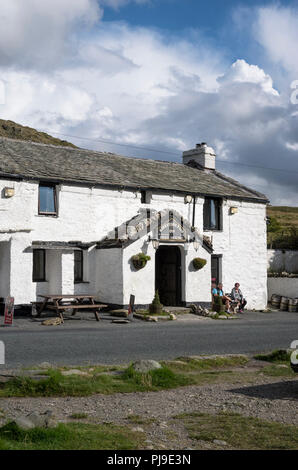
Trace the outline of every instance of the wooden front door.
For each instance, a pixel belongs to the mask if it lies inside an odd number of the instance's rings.
[[[174,246],[160,246],[156,253],[156,289],[159,293],[161,303],[166,306],[177,306],[181,305],[181,253],[179,248]]]

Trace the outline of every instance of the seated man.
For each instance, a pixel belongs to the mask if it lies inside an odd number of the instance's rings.
[[[243,310],[247,302],[244,298],[242,293],[240,289],[240,285],[239,283],[235,283],[235,285],[231,293],[231,299],[236,302],[237,302],[239,311],[239,313],[243,313]]]
[[[214,286],[214,288],[212,288],[212,295],[222,297],[222,301],[225,306],[228,313],[232,313],[230,310],[230,304],[231,300],[230,297],[226,296],[223,291],[223,284],[219,282],[217,290]]]

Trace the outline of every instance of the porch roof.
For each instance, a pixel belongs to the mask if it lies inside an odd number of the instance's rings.
[[[56,250],[60,249],[61,250],[70,250],[68,251],[87,249],[91,247],[93,245],[95,245],[95,242],[91,243],[85,243],[77,241],[73,242],[55,241],[33,241],[32,244],[32,248],[35,249],[39,249]]]

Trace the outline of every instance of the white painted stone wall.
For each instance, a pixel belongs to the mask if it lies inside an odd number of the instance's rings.
[[[275,272],[298,273],[298,250],[274,250],[270,249],[267,250],[268,270]]]
[[[1,259],[0,266],[0,297],[6,298],[10,293],[10,252],[11,248],[10,245],[10,241],[2,241],[4,242],[0,242],[0,261]]]
[[[267,257],[266,234],[266,206],[263,204],[226,200],[223,204],[223,218],[221,231],[205,232],[208,235],[212,237],[213,242],[214,254],[222,254],[222,280],[225,292],[230,292],[236,282],[240,282],[240,287],[248,303],[246,308],[251,308],[260,309],[265,307],[267,303]],[[230,207],[238,207],[238,213],[231,215],[230,213]],[[202,218],[202,209],[200,212]]]
[[[268,300],[270,300],[273,294],[279,295],[291,298],[298,298],[298,278],[272,277],[268,277]]]
[[[94,292],[99,300],[103,302],[119,305],[123,305],[123,276],[122,253],[122,249],[110,248],[112,249],[102,249],[96,250],[96,279]]]
[[[8,233],[0,235],[0,264],[10,259],[10,274],[0,280],[0,296],[5,296],[8,292],[15,297],[17,303],[28,303],[44,293],[95,293],[102,301],[118,304],[126,304],[129,300],[129,295],[135,291],[140,303],[147,303],[152,300],[154,293],[154,262],[150,263],[134,277],[128,258],[144,249],[143,241],[136,242],[125,250],[122,258],[120,250],[109,249],[105,250],[91,249],[85,253],[85,283],[73,284],[73,253],[51,250],[47,250],[47,283],[32,283],[32,252],[29,248],[33,240],[46,241],[75,241],[89,242],[102,240],[109,231],[137,214],[140,209],[150,208],[158,211],[168,209],[177,211],[192,224],[193,205],[184,203],[184,195],[152,194],[151,204],[140,204],[140,192],[112,190],[65,185],[59,186],[58,196],[59,204],[59,217],[38,216],[38,184],[34,182],[16,182],[0,179],[0,210],[1,214],[0,231]],[[205,232],[213,238],[214,254],[222,254],[224,290],[229,291],[238,280],[251,308],[263,308],[267,301],[266,275],[267,267],[265,205],[235,201],[225,201],[223,205],[223,230],[219,232]],[[184,278],[183,299],[187,301],[210,301],[210,257],[206,251],[195,253],[192,244],[183,262]],[[197,198],[195,225],[203,235],[203,206],[204,198]],[[208,262],[204,269],[194,273],[189,267],[191,260],[197,256],[208,258]],[[15,196],[6,200],[3,196],[4,187],[14,187]],[[238,207],[238,214],[229,215],[230,206]],[[155,255],[149,246],[150,255]]]

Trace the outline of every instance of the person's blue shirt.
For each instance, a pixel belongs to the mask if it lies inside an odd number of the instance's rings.
[[[213,288],[212,291],[212,295],[216,295],[223,296],[223,291],[219,289]]]

